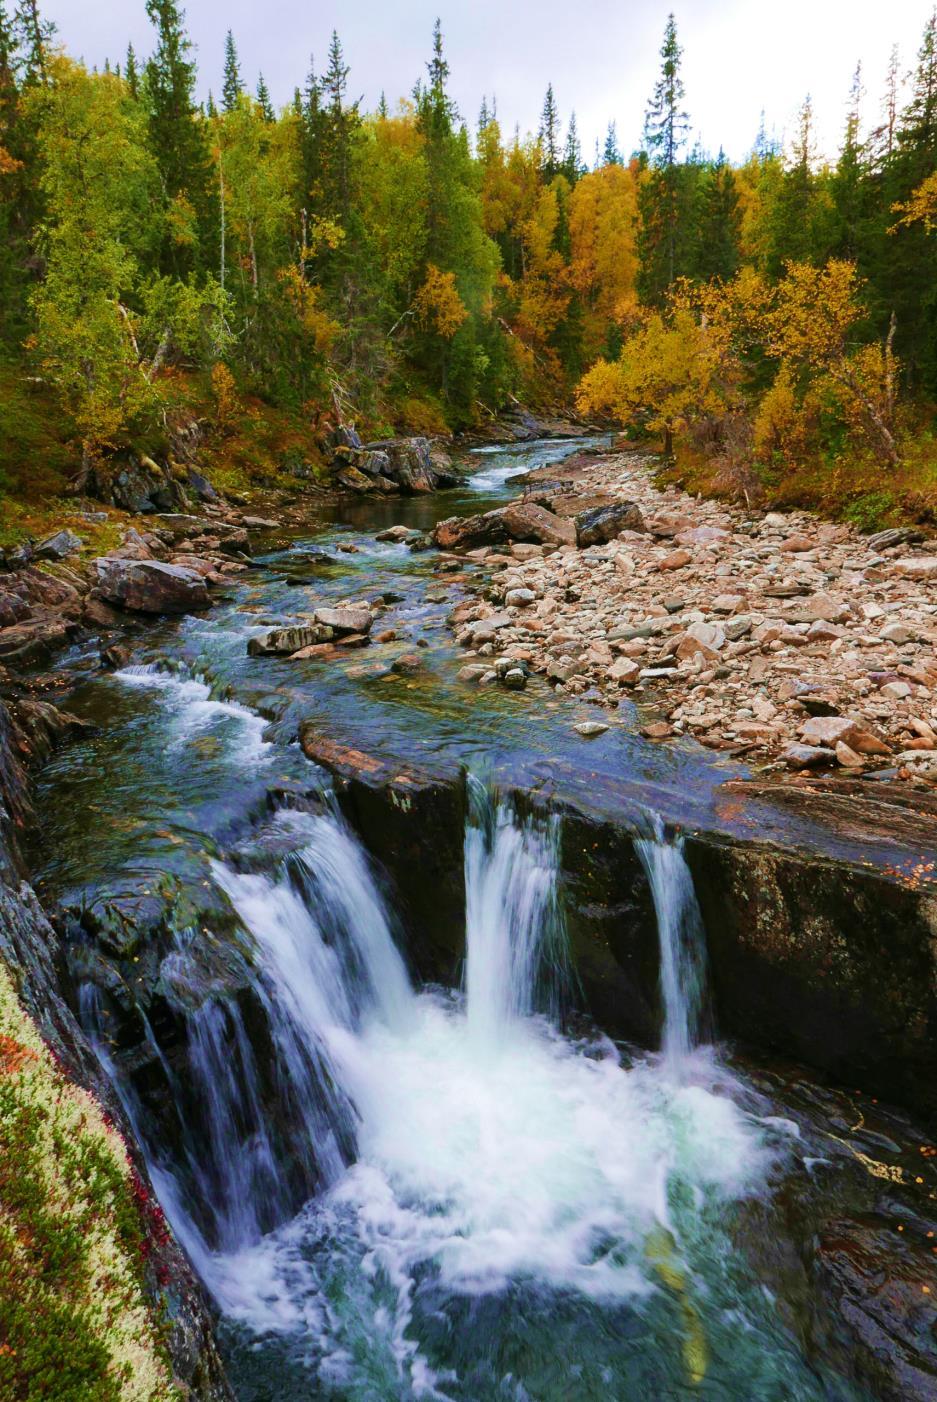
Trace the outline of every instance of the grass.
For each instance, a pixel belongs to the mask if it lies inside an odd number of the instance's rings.
[[[93,1098],[66,1078],[20,1004],[8,971],[0,964],[0,1397],[33,1402],[167,1402],[178,1397],[159,1324],[143,1286],[151,1233],[161,1226],[145,1216],[146,1192],[128,1160],[124,1143]]]

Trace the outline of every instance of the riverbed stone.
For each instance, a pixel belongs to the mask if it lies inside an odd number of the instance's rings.
[[[102,556],[93,562],[98,593],[105,601],[128,611],[150,614],[183,614],[201,611],[211,606],[211,599],[204,579],[193,570],[159,561],[131,561]]]

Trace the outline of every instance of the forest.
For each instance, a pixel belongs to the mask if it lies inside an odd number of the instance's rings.
[[[867,96],[857,68],[835,160],[820,158],[809,97],[783,149],[761,132],[740,165],[692,145],[677,23],[668,19],[640,150],[624,153],[614,123],[589,162],[550,82],[536,134],[502,131],[493,95],[472,123],[452,102],[444,37],[437,22],[424,71],[407,97],[359,110],[339,34],[278,113],[262,77],[250,92],[232,32],[218,56],[219,89],[198,103],[196,61],[178,0],[145,0],[156,46],[92,72],[64,52],[36,0],[7,9],[0,0],[0,485],[6,517],[75,486],[96,459],[135,447],[156,453],[176,419],[196,415],[207,428],[219,473],[260,457],[280,467],[305,454],[321,426],[346,421],[371,434],[469,431],[512,402],[606,419],[661,445],[681,479],[703,490],[831,510],[868,529],[907,516],[926,521],[937,507],[933,414],[937,393],[937,16],[929,18],[910,74],[893,54],[882,100]]]

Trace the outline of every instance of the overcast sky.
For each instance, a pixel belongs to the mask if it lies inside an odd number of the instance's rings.
[[[616,120],[621,148],[627,155],[640,141],[645,106],[657,74],[659,48],[667,13],[673,6],[685,55],[686,102],[694,134],[709,151],[722,145],[734,160],[745,155],[753,143],[762,109],[779,138],[791,127],[796,110],[808,92],[813,96],[822,146],[835,150],[844,119],[846,97],[857,60],[864,66],[866,122],[876,121],[891,46],[898,43],[903,72],[912,66],[933,0],[742,0],[536,0],[346,0],[330,5],[304,0],[188,0],[186,25],[198,51],[201,97],[220,88],[225,30],[232,27],[250,86],[262,70],[276,104],[286,103],[305,76],[311,51],[322,69],[331,30],[337,27],[351,68],[350,91],[372,109],[384,88],[392,105],[425,71],[434,19],[440,13],[452,75],[451,91],[473,128],[483,93],[496,96],[503,129],[536,130],[546,84],[552,81],[564,123],[574,107],[587,160],[611,118]],[[149,53],[153,40],[142,0],[40,0],[42,13],[56,21],[66,48],[92,65],[121,59],[129,39],[140,56]]]

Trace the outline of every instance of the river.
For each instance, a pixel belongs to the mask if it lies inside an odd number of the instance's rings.
[[[571,728],[593,710],[589,698],[561,701],[536,681],[522,695],[465,688],[444,619],[473,580],[473,567],[440,570],[437,554],[374,541],[375,531],[396,521],[425,528],[442,515],[484,508],[509,494],[511,476],[583,445],[539,444],[484,452],[464,489],[434,497],[325,507],[304,533],[270,538],[255,570],[208,613],[151,629],[121,672],[101,674],[91,653],[67,659],[81,680],[68,705],[96,728],[53,760],[41,778],[42,896],[72,912],[69,963],[85,1027],[143,1143],[162,1206],[221,1312],[220,1335],[233,1386],[242,1402],[429,1398],[529,1402],[692,1397],[786,1402],[873,1397],[850,1373],[847,1357],[811,1336],[801,1282],[758,1238],[792,1230],[779,1199],[822,1172],[822,1154],[754,1068],[750,1074],[709,1041],[704,932],[675,820],[722,821],[718,785],[742,769],[689,746],[667,750],[641,741],[626,702],[607,736],[587,744]],[[465,893],[464,976],[456,988],[421,983],[391,888],[341,814],[328,776],[314,769],[295,741],[300,718],[373,754],[471,773],[463,847]],[[520,812],[503,793],[505,778],[549,798],[573,792],[631,815],[658,918],[663,1016],[660,1052],[617,1045],[579,1013],[565,932],[555,817]],[[379,596],[396,639],[326,662],[248,658],[247,641],[319,602]],[[389,671],[389,659],[424,643],[425,666],[413,676]]]

